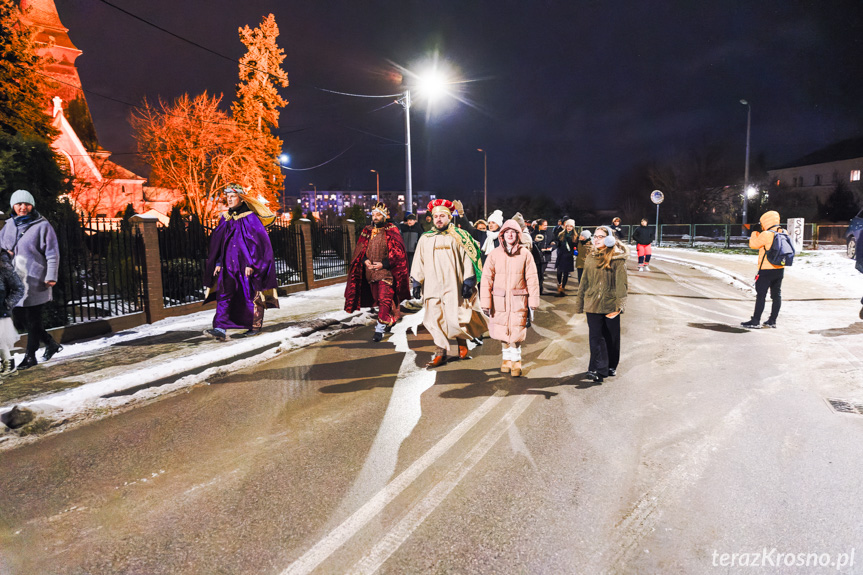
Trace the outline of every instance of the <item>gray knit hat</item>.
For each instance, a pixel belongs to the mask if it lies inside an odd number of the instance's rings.
[[[13,206],[20,203],[29,204],[35,207],[35,200],[31,193],[23,189],[19,189],[13,193],[10,199],[10,207],[15,207]]]

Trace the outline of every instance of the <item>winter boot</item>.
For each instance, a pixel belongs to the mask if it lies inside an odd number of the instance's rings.
[[[512,361],[511,366],[510,374],[514,377],[519,377],[522,375],[521,354],[521,347],[510,348],[510,356]]]
[[[500,370],[503,373],[510,373],[512,364],[510,352],[510,348],[502,348],[502,362]]]
[[[560,284],[559,283],[557,290],[558,295],[563,295],[564,293],[564,289],[562,285]]]
[[[62,351],[63,347],[59,343],[52,339],[47,343],[42,357],[43,361],[47,361],[51,359],[57,352]]]
[[[34,366],[38,363],[34,354],[27,354],[17,368],[20,370],[27,369]]]

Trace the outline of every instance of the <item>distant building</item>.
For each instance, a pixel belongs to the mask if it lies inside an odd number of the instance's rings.
[[[863,138],[856,138],[842,141],[811,153],[783,166],[768,170],[771,184],[781,189],[809,191],[823,201],[836,187],[841,182],[848,184],[853,188],[861,189],[861,172],[863,172]]]
[[[311,211],[322,213],[331,209],[336,215],[343,216],[350,207],[357,206],[362,207],[364,211],[369,212],[374,204],[379,201],[377,191],[358,191],[302,190],[299,196],[285,196],[285,211],[290,212],[294,205],[300,205],[304,213]],[[389,208],[394,219],[401,216],[405,213],[405,191],[380,191],[380,198]],[[413,195],[414,213],[416,213],[416,208],[421,206],[420,211],[424,212],[427,205],[431,200],[436,199],[435,194],[427,191],[414,191]]]

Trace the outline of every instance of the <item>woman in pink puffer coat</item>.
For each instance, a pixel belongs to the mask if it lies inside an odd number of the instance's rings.
[[[499,233],[500,245],[490,253],[483,267],[480,289],[480,303],[485,314],[490,317],[489,330],[491,337],[502,342],[502,362],[501,371],[517,377],[521,375],[521,344],[525,339],[529,316],[539,305],[539,282],[534,260],[529,248],[520,244],[521,229],[515,220],[510,219],[503,224]]]

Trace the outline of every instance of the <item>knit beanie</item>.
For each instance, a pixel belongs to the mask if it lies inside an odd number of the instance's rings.
[[[499,226],[503,226],[503,214],[501,210],[496,210],[489,216],[488,221],[490,223],[495,222]]]
[[[35,207],[35,200],[31,193],[23,189],[19,189],[13,193],[10,199],[10,207],[15,207],[13,206],[20,203],[29,204]]]

